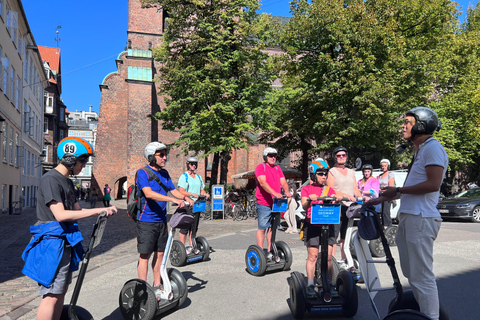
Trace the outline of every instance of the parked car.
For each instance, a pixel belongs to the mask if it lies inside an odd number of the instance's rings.
[[[464,218],[474,222],[480,222],[480,188],[474,188],[472,189],[466,190],[451,198],[444,199],[444,200],[438,203],[437,207],[443,219],[444,218]]]

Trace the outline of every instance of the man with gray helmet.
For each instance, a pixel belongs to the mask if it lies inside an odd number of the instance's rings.
[[[148,166],[137,171],[136,180],[138,187],[143,193],[145,197],[141,201],[141,211],[138,215],[137,228],[137,248],[140,255],[137,267],[138,278],[147,282],[148,263],[152,253],[154,254],[152,263],[154,284],[153,284],[155,292],[158,298],[161,289],[161,281],[160,268],[164,254],[168,237],[167,216],[167,202],[177,203],[179,208],[184,207],[183,194],[176,190],[167,170],[164,169],[167,159],[168,151],[166,145],[160,142],[151,142],[145,147],[144,154],[148,162]],[[155,174],[159,180],[155,179],[150,179],[150,174]],[[169,191],[173,197],[168,196]]]
[[[281,188],[289,199],[292,196],[286,180],[282,170],[276,163],[277,156],[278,154],[276,149],[267,146],[263,153],[263,157],[264,163],[258,165],[255,170],[255,174],[257,181],[256,193],[258,221],[258,227],[256,235],[257,245],[262,248],[263,248],[266,233],[267,241],[267,257],[271,256],[271,240],[272,232],[271,228],[272,220],[272,214],[273,198],[282,198]]]
[[[439,231],[442,219],[436,206],[439,196],[441,184],[448,167],[448,158],[444,148],[432,135],[435,131],[440,129],[441,123],[436,113],[429,108],[420,106],[406,112],[402,128],[403,138],[413,144],[415,153],[410,170],[403,187],[387,187],[383,193],[381,201],[387,201],[402,196],[398,215],[399,223],[396,235],[396,240],[403,274],[407,277],[415,297],[420,307],[420,311],[434,320],[439,318],[439,303],[438,290],[433,269],[433,244]]]
[[[198,199],[199,195],[206,196],[207,200],[210,196],[204,191],[205,185],[200,175],[196,171],[198,167],[198,159],[195,157],[188,157],[186,161],[187,171],[182,174],[179,178],[178,183],[178,190],[182,193],[184,197],[188,197],[190,199],[194,202]],[[185,245],[187,235],[189,232],[191,237],[191,229],[180,229],[179,236],[179,240]],[[187,211],[193,214],[193,206],[188,206]],[[186,247],[188,255],[190,253],[191,247]],[[192,241],[190,237],[190,244],[192,244]]]

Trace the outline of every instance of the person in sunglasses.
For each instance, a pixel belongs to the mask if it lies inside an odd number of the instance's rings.
[[[304,228],[304,243],[307,248],[307,254],[308,256],[306,264],[307,282],[307,298],[312,299],[316,298],[316,292],[314,288],[315,265],[318,258],[321,236],[321,226],[317,225],[311,224],[311,218],[312,204],[317,204],[322,202],[317,199],[323,196],[334,197],[336,193],[334,189],[325,185],[329,170],[329,166],[325,160],[321,159],[312,162],[308,168],[310,184],[303,187],[301,191],[301,198],[302,206],[306,213]],[[333,270],[332,259],[333,249],[336,242],[335,230],[334,225],[329,225],[328,256],[328,268],[330,281],[332,280]],[[332,287],[332,296],[338,296],[338,293]]]
[[[206,196],[206,199],[210,198],[208,194],[204,191],[205,185],[201,177],[196,171],[198,167],[198,159],[195,157],[188,157],[186,161],[187,171],[183,173],[180,177],[178,181],[178,190],[186,197],[190,199],[194,202],[198,199],[200,195]],[[190,244],[192,244],[191,233],[191,228],[187,229],[180,229],[179,234],[179,239],[185,246],[187,235],[190,234]],[[193,215],[193,206],[188,206],[186,211]],[[186,247],[187,254],[190,254],[192,246]]]
[[[102,208],[81,209],[75,194],[74,186],[70,176],[78,175],[86,165],[90,156],[94,156],[93,148],[86,140],[76,137],[68,137],[60,141],[57,150],[57,154],[60,160],[57,166],[43,175],[40,181],[36,211],[38,221],[30,229],[33,236],[22,255],[25,262],[22,272],[27,276],[38,282],[40,294],[42,298],[37,313],[37,319],[60,319],[64,303],[65,296],[72,279],[72,273],[77,270],[84,253],[81,242],[83,238],[77,224],[77,220],[97,215],[106,210],[108,218],[118,210],[114,206]]]
[[[144,155],[148,162],[148,165],[138,170],[136,177],[136,183],[138,187],[144,195],[141,199],[141,212],[138,213],[137,230],[137,249],[140,256],[138,261],[137,268],[138,278],[142,280],[147,281],[149,259],[153,255],[152,265],[153,271],[153,282],[154,291],[158,299],[160,299],[162,289],[160,269],[168,238],[167,215],[167,202],[177,203],[179,209],[184,207],[184,195],[177,190],[174,185],[168,171],[164,168],[167,162],[168,150],[165,144],[156,141],[148,144],[145,148]],[[169,191],[172,196],[168,196]],[[194,203],[189,198],[189,202]]]
[[[335,162],[334,167],[330,169],[326,184],[335,190],[337,199],[340,200],[345,197],[349,198],[352,201],[343,201],[341,208],[341,221],[340,225],[335,225],[336,240],[338,238],[338,234],[340,234],[340,244],[342,261],[345,261],[346,257],[344,250],[344,245],[348,221],[346,214],[348,208],[352,203],[356,201],[355,197],[361,197],[361,193],[358,188],[354,170],[346,168],[346,164],[348,159],[347,154],[347,149],[341,146],[334,149],[332,154]],[[334,254],[336,249],[336,245],[333,246]]]
[[[263,153],[263,157],[264,163],[258,165],[255,170],[255,174],[257,182],[256,192],[258,223],[258,227],[256,235],[257,245],[262,248],[263,248],[265,237],[267,238],[267,258],[270,259],[273,255],[271,252],[271,238],[272,234],[271,225],[273,220],[272,215],[273,198],[282,198],[281,188],[289,199],[292,196],[286,180],[282,170],[276,163],[277,157],[277,150],[268,146]]]

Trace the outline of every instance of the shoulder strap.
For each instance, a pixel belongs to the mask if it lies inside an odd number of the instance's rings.
[[[321,196],[324,197],[328,196],[329,191],[330,187],[326,186],[324,186],[323,191]]]
[[[197,173],[197,175],[201,183],[201,185],[204,184],[202,179],[200,175]]]
[[[149,174],[149,178],[148,181],[155,180],[160,186],[160,187],[164,189],[164,191],[168,193],[168,188],[162,183],[158,177],[153,171],[150,167],[146,166],[143,169]]]

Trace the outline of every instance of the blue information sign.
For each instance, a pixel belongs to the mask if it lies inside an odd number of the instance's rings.
[[[336,204],[312,204],[311,221],[312,224],[340,224],[340,205]]]

